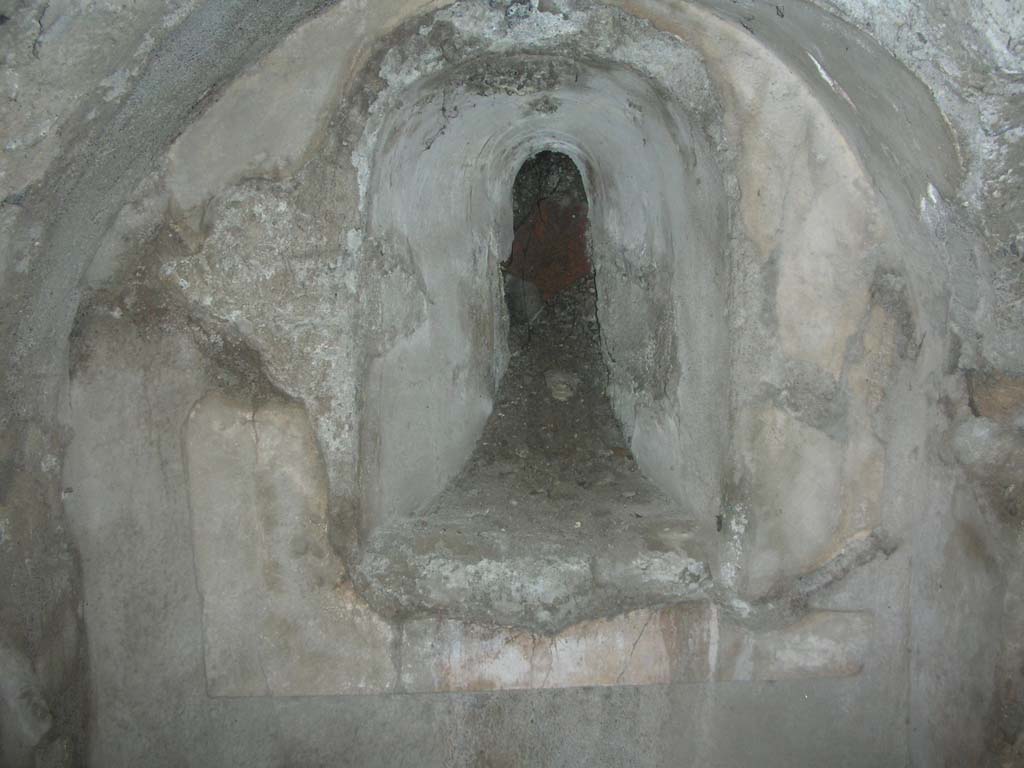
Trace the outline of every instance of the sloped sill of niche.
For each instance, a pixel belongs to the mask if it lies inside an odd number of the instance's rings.
[[[584,503],[596,501],[591,493],[578,508],[571,505],[554,516],[542,501],[452,509],[444,504],[453,494],[449,489],[428,514],[379,527],[367,537],[352,577],[363,597],[382,614],[404,618],[442,615],[449,618],[553,633],[582,620],[619,614],[634,609],[704,599],[711,589],[710,571],[705,555],[710,543],[694,522],[683,517],[662,498],[618,500],[617,506]]]

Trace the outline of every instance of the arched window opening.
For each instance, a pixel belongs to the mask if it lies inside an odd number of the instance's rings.
[[[632,460],[606,394],[607,370],[602,356],[595,278],[588,245],[588,201],[579,170],[568,156],[546,150],[528,159],[517,174],[512,193],[515,234],[510,256],[502,266],[510,322],[509,335],[510,363],[499,392],[496,413],[487,426],[482,442],[492,449],[495,459],[504,461],[529,475],[529,484],[536,488],[559,488],[562,496],[572,496],[622,470],[633,471]]]

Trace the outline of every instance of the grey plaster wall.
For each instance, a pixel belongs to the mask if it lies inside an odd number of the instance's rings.
[[[680,387],[675,406],[639,434],[685,423],[698,431],[647,451],[651,474],[679,446],[702,442],[709,489],[728,434],[738,436],[725,565],[746,567],[735,584],[759,599],[810,569],[834,566],[832,542],[881,524],[901,545],[815,598],[829,607],[871,608],[882,621],[875,661],[862,677],[845,682],[347,700],[209,702],[202,693],[195,586],[189,570],[179,430],[188,409],[209,385],[240,387],[181,338],[74,327],[82,290],[122,280],[145,260],[182,265],[165,273],[172,316],[191,314],[203,338],[232,338],[266,386],[304,401],[326,457],[336,518],[359,496],[359,383],[369,347],[339,343],[367,316],[335,312],[335,299],[377,286],[382,272],[357,268],[367,242],[349,234],[358,206],[359,169],[346,163],[378,88],[355,80],[371,41],[429,4],[340,2],[285,55],[261,57],[315,7],[301,4],[137,5],[128,13],[58,4],[5,6],[3,204],[0,208],[0,345],[5,350],[0,477],[0,619],[3,623],[3,757],[10,764],[315,764],[347,760],[352,764],[679,764],[811,764],[856,765],[1011,764],[1020,757],[1019,586],[1020,521],[1014,514],[1020,400],[1006,383],[994,413],[964,385],[978,369],[1020,374],[1019,261],[1014,229],[1019,53],[1012,14],[1003,45],[998,3],[966,3],[945,16],[922,3],[829,5],[869,34],[807,3],[636,3],[621,4],[697,51],[724,112],[721,195],[703,190],[691,210],[715,211],[721,197],[736,202],[728,220],[731,395],[728,430],[707,431],[724,407],[710,392],[723,378],[722,339],[709,335],[707,377]],[[471,413],[433,477],[439,484],[466,448],[501,369],[501,318],[493,285],[482,279],[466,289],[482,305]],[[338,272],[297,306],[251,291],[243,275],[253,251],[266,255],[295,287],[330,260]],[[492,235],[456,250],[494,259],[507,233],[499,198],[526,145],[500,158],[506,184],[481,190],[486,206],[465,219]],[[596,150],[587,188],[613,243],[668,242],[672,226],[623,239],[623,190],[605,189]],[[836,243],[835,261],[802,259],[820,243],[818,200],[828,198],[831,177],[843,191],[831,204],[865,214],[828,228],[868,235]],[[674,291],[723,290],[726,279],[695,257]],[[719,135],[714,128],[695,141],[698,168],[709,168]],[[675,305],[676,332],[725,324],[725,313],[686,321]],[[303,196],[301,180],[320,173],[316,190],[335,190],[320,209]],[[71,337],[93,339],[100,349],[90,368],[86,343],[68,364]],[[515,25],[494,14],[493,36],[515,45]],[[334,154],[336,174],[308,161],[317,147]],[[772,505],[798,512],[780,523],[754,513]],[[966,425],[981,437],[952,451],[955,429]],[[304,98],[285,99],[297,72],[311,85]],[[805,524],[817,533],[813,547],[786,538]],[[294,234],[305,228],[306,263],[293,261]],[[263,91],[259,71],[277,66],[278,90]],[[774,102],[810,119],[802,126],[770,111]],[[573,150],[586,170],[585,148],[547,136],[545,144]],[[616,284],[608,280],[604,307],[614,328]],[[410,320],[445,311],[412,301]],[[795,185],[765,185],[766,177],[798,173]],[[201,299],[220,269],[216,306]],[[870,36],[912,65],[928,89]],[[54,713],[52,734],[32,747],[49,714]],[[281,110],[252,108],[245,89]],[[631,393],[618,398],[624,422],[634,406]],[[791,468],[796,484],[777,483],[779,467]],[[850,273],[841,257],[867,254]],[[804,205],[794,207],[788,189],[804,190]],[[805,318],[806,295],[824,299]],[[803,507],[786,498],[802,482]],[[800,555],[781,564],[771,558],[780,550]],[[465,351],[441,342],[456,364]],[[155,229],[166,215],[176,223],[171,232]],[[167,149],[166,167],[144,181]]]

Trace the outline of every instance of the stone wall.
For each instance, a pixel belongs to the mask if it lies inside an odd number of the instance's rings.
[[[694,762],[743,763],[734,749],[763,749],[764,762],[896,765],[1018,760],[1022,701],[1018,643],[1021,441],[1019,248],[1015,238],[1020,56],[1015,17],[995,1],[953,5],[842,3],[810,3],[620,2],[636,19],[578,2],[461,3],[435,17],[415,17],[448,3],[341,2],[303,23],[313,6],[137,5],[127,13],[89,4],[0,7],[4,94],[0,172],[0,342],[5,350],[0,448],[0,732],[7,763],[77,764],[85,760],[85,711],[92,763],[207,761],[317,762],[347,739],[360,764],[542,762],[529,739],[567,762],[658,762],[692,738]],[[288,668],[281,684],[237,674],[266,701],[200,703],[218,685],[207,630],[233,615],[199,599],[211,583],[195,535],[196,475],[216,459],[183,453],[188,413],[211,389],[221,393],[233,447],[252,437],[256,473],[237,492],[302,497],[310,478],[258,463],[260,432],[322,462],[322,488],[309,494],[318,543],[287,541],[284,560],[327,558],[341,575],[368,523],[431,497],[471,449],[504,364],[501,291],[492,268],[511,243],[509,191],[520,160],[542,147],[568,152],[584,172],[595,223],[595,257],[618,414],[646,473],[720,531],[712,603],[727,622],[696,621],[735,649],[702,657],[762,681],[788,628],[819,614],[871,614],[869,652],[832,658],[856,678],[744,689],[677,685],[698,675],[642,671],[631,682],[674,682],[665,690],[316,702],[275,702],[269,692],[340,693],[358,674]],[[436,667],[428,682],[407,682],[391,656],[383,663],[408,690],[534,687],[554,669],[543,660],[508,679],[506,667]],[[263,633],[286,661],[288,642],[330,653],[331,630],[299,616],[303,629]],[[395,629],[334,616],[369,645],[395,647]],[[443,624],[416,627],[425,649],[461,636]],[[636,728],[619,727],[612,701],[654,746],[636,758]],[[813,735],[832,715],[847,726],[827,743]],[[283,584],[318,578],[317,568],[278,574]],[[469,631],[487,658],[498,634]],[[631,616],[620,641],[641,641]],[[358,595],[331,604],[359,614]],[[325,574],[309,594],[337,591]],[[404,747],[381,752],[385,729]],[[213,474],[209,488],[225,493],[225,476]],[[785,647],[806,658],[807,638]]]

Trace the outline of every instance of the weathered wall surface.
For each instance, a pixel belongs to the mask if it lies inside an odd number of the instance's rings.
[[[729,217],[731,421],[715,438],[732,445],[720,582],[754,603],[800,592],[799,576],[828,585],[817,607],[874,612],[878,628],[873,661],[856,681],[731,690],[711,688],[323,702],[205,703],[196,587],[191,575],[180,430],[191,407],[209,387],[292,397],[306,406],[331,489],[326,514],[345,531],[358,511],[362,383],[368,359],[415,329],[430,310],[408,278],[408,264],[361,236],[358,164],[350,159],[383,82],[354,81],[372,41],[409,15],[443,3],[340,3],[236,78],[308,11],[303,6],[135,6],[126,14],[92,6],[1,7],[5,42],[0,224],[0,342],[5,350],[0,478],[0,663],[4,760],[70,765],[82,760],[84,617],[93,665],[91,755],[96,764],[146,762],[152,751],[222,763],[320,760],[348,741],[356,764],[416,762],[419,739],[428,762],[624,762],[635,754],[637,724],[651,746],[639,761],[658,765],[692,736],[694,763],[742,764],[757,748],[765,763],[893,764],[978,763],[990,754],[1013,760],[1021,735],[1020,620],[1021,332],[1017,173],[1020,57],[1018,18],[994,1],[955,5],[833,3],[828,6],[870,33],[925,80],[955,131],[950,134],[925,88],[864,35],[807,3],[623,3],[697,52],[722,109],[722,130],[699,126],[719,159]],[[81,291],[125,282],[141,262],[160,298],[135,305],[166,319],[167,328],[80,327],[69,393],[66,352]],[[538,17],[490,13],[488,34],[510,49],[523,45]],[[398,724],[407,751],[382,749],[373,724]],[[419,51],[441,71],[455,54],[436,36]],[[837,742],[823,739],[831,717],[851,724]],[[691,349],[680,363],[724,364]],[[33,749],[53,714],[55,734]],[[685,332],[710,320],[702,314],[679,326]],[[622,59],[622,37],[602,41]],[[183,322],[199,342],[170,333]],[[681,386],[674,407],[685,408],[690,391]],[[68,425],[96,442],[74,443]],[[637,66],[657,78],[658,59]],[[773,690],[786,703],[765,709]]]
[[[1020,650],[1017,638],[1022,608],[1019,586],[1022,537],[1020,479],[1024,472],[1024,456],[1021,452],[1021,374],[1024,361],[1024,302],[1020,178],[1024,148],[1023,17],[1015,3],[996,0],[924,3],[827,0],[815,3],[864,30],[926,83],[954,132],[965,178],[955,191],[939,189],[922,199],[922,216],[947,247],[944,271],[948,290],[950,359],[938,401],[950,429],[927,443],[948,473],[941,496],[944,515],[922,510],[914,529],[916,554],[915,621],[915,699],[911,706],[913,755],[920,765],[939,763],[953,756],[990,752],[998,765],[1014,765],[1024,760]],[[940,635],[926,632],[932,621],[947,628]]]
[[[927,85],[958,135],[958,151],[967,175],[957,197],[967,203],[962,210],[985,236],[972,257],[987,276],[979,287],[982,295],[973,301],[970,285],[953,285],[958,300],[964,302],[963,314],[953,317],[966,346],[965,368],[994,367],[1024,373],[1024,343],[1018,330],[1024,320],[1021,300],[1024,290],[1020,280],[1022,226],[1021,172],[1024,156],[1024,18],[1013,0],[979,0],[975,2],[879,2],[875,0],[821,0],[818,4],[863,29],[921,78]]]

